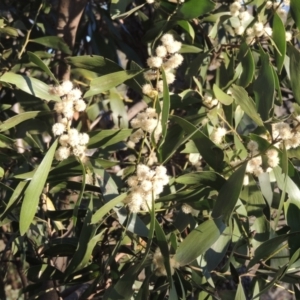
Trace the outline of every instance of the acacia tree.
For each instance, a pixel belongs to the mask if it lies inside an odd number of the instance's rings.
[[[21,1],[7,1],[0,4],[1,74],[0,132],[1,186],[0,218],[1,226],[1,279],[5,284],[0,290],[0,299],[257,299],[275,285],[287,290],[287,294],[298,299],[300,214],[299,167],[300,123],[299,53],[300,2],[296,0],[286,1],[216,1],[208,0],[86,1],[47,1],[33,0],[28,3]]]

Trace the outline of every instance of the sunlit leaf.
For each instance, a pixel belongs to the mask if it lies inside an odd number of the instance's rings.
[[[36,212],[39,201],[49,173],[54,155],[56,149],[58,144],[58,139],[52,145],[37,169],[32,178],[31,181],[26,189],[24,199],[22,203],[20,215],[20,234],[23,235],[27,232]]]
[[[7,72],[0,76],[0,81],[12,84],[16,86],[16,88],[20,89],[27,93],[32,95],[38,98],[49,101],[52,100],[57,101],[61,101],[59,96],[55,95],[49,93],[49,85],[35,78],[30,77],[13,73],[11,72]]]

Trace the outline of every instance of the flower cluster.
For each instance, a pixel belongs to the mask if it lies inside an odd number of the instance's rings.
[[[217,105],[220,102],[216,99],[213,99],[213,97],[209,95],[206,94],[206,96],[205,94],[202,100],[203,103],[206,107],[211,108]]]
[[[287,17],[290,4],[290,0],[284,0],[282,1],[275,2],[271,1],[267,1],[265,7],[267,9],[272,9],[276,10],[277,13],[285,24],[286,20],[287,22]]]
[[[253,26],[252,28],[248,28],[246,31],[247,36],[246,38],[246,42],[249,44],[253,44],[255,40],[255,38],[266,37],[271,37],[272,35],[272,28],[268,26],[266,26],[261,22],[256,22]]]
[[[81,90],[77,88],[73,88],[73,86],[72,82],[68,81],[64,81],[61,85],[57,86],[54,86],[50,87],[49,91],[52,95],[53,94],[57,95],[61,97],[62,101],[56,103],[54,109],[55,109],[57,113],[61,113],[68,119],[72,119],[73,117],[74,112],[80,112],[85,110],[86,108],[86,104],[82,98],[81,99],[82,94]]]
[[[300,116],[297,116],[294,123],[294,128],[291,128],[289,124],[287,123],[282,122],[278,123],[272,125],[272,136],[274,141],[278,141],[280,143],[275,146],[283,147],[283,143],[286,149],[295,148],[297,148],[300,144],[300,129],[299,124],[300,120]]]
[[[250,141],[249,141],[247,145],[247,149],[249,150],[250,159],[248,161],[246,169],[246,173],[247,173],[244,178],[244,185],[248,185],[249,181],[249,178],[247,174],[252,174],[256,176],[257,177],[263,173],[265,172],[262,167],[263,161],[263,159],[259,151],[259,146],[257,142],[252,140]],[[268,167],[266,170],[267,172],[271,171],[274,167],[278,166],[280,160],[276,148],[269,148],[271,149],[267,150],[265,154],[266,160]],[[234,159],[236,160],[230,162],[230,165],[234,167],[238,165],[242,162],[238,159]]]
[[[163,67],[166,72],[166,80],[168,84],[172,84],[175,80],[174,70],[183,62],[183,56],[178,53],[182,46],[181,42],[174,40],[173,34],[167,34],[162,35],[161,39],[162,45],[159,45],[155,50],[156,56],[152,56],[147,59],[147,64],[151,69],[145,72],[144,75],[145,79],[149,81],[156,81],[156,87],[154,89],[152,84],[145,84],[142,88],[143,93],[147,95],[152,98],[156,96],[158,92],[163,92],[163,84],[162,75],[159,69]]]
[[[60,133],[62,134],[57,134],[56,128],[61,124],[63,123],[57,123],[53,125],[53,131],[54,135],[57,135],[61,137],[59,137],[59,141],[60,147],[56,150],[55,154],[55,158],[59,161],[61,161],[68,158],[70,155],[74,155],[79,157],[82,158],[85,156],[86,146],[89,141],[89,137],[88,134],[84,133],[79,133],[77,129],[73,128],[70,129],[65,132]]]
[[[233,36],[237,35],[241,35],[244,33],[245,29],[251,20],[252,18],[248,11],[247,10],[243,11],[241,10],[242,6],[240,2],[239,1],[235,1],[229,6],[230,14],[235,18],[230,21],[232,22],[226,22],[228,23],[224,25],[225,30],[228,31],[229,34]]]
[[[66,159],[71,155],[74,155],[83,158],[85,155],[86,146],[89,141],[89,136],[85,133],[79,133],[77,129],[73,128],[70,128],[71,119],[73,118],[74,110],[79,112],[85,110],[86,106],[85,101],[81,98],[82,92],[77,88],[73,88],[73,84],[69,81],[65,81],[59,86],[50,87],[49,92],[56,95],[60,96],[62,99],[62,101],[55,104],[55,109],[57,113],[62,113],[64,117],[57,123],[52,126],[52,129],[54,136],[59,136],[59,141],[60,147],[56,150],[55,154],[55,158],[59,161]]]
[[[155,269],[155,275],[158,276],[167,276],[167,274],[164,263],[164,258],[159,248],[157,248],[153,256],[153,262]],[[173,256],[170,256],[170,263],[171,275],[173,275],[176,269],[180,267],[180,264],[175,260]]]
[[[138,113],[136,117],[131,120],[130,124],[131,124],[132,128],[137,129],[137,130],[132,133],[127,144],[129,148],[134,148],[137,143],[144,137],[146,133],[153,134],[155,140],[158,141],[162,131],[162,127],[161,122],[155,109],[153,108],[148,108],[143,112]]]
[[[152,205],[152,199],[154,199],[163,191],[163,187],[169,183],[169,179],[166,173],[167,172],[166,168],[162,166],[158,166],[153,170],[149,168],[149,166],[142,164],[138,164],[136,171],[136,175],[130,176],[127,181],[127,183],[130,188],[130,192],[124,201],[124,202],[128,204],[128,207],[131,212],[135,213],[139,212],[141,208],[144,210],[148,210]]]
[[[216,144],[221,144],[222,141],[224,136],[225,136],[227,131],[226,130],[225,128],[219,127],[215,129],[214,129],[211,135],[210,136],[211,140]]]

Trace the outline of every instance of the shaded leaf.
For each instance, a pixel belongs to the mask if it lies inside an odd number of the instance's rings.
[[[188,235],[178,247],[174,259],[182,266],[190,263],[202,254],[207,250],[215,243],[226,227],[224,223],[219,219],[211,220],[206,221],[201,224]]]
[[[67,54],[71,55],[72,53],[68,46],[63,39],[63,38],[55,36],[47,36],[38,38],[35,39],[31,39],[30,42],[39,44],[44,46],[47,47],[59,50]]]
[[[215,205],[212,212],[212,217],[217,218],[221,218],[226,223],[228,223],[232,212],[235,206],[240,194],[243,183],[245,173],[247,164],[245,163],[235,171],[229,178],[225,184],[224,184],[219,192]]]
[[[197,0],[189,0],[180,5],[180,6],[176,15],[174,16],[178,16],[180,19],[184,19],[186,20],[190,19],[197,18],[212,11],[215,7],[215,3],[213,1],[209,0],[201,0],[201,3]]]
[[[290,2],[290,6],[291,14],[294,20],[296,25],[298,28],[299,31],[300,29],[300,2],[297,0],[291,0]]]
[[[280,74],[283,66],[286,52],[286,36],[284,24],[278,14],[275,11],[273,21],[273,27],[272,25],[273,32],[272,36],[273,40],[276,45],[277,49],[274,49],[275,60],[278,73]]]
[[[27,51],[27,55],[28,55],[30,61],[37,65],[39,67],[48,75],[57,83],[55,84],[59,84],[58,80],[56,78],[47,65],[35,54],[31,52]]]
[[[290,80],[293,93],[293,95],[295,98],[297,103],[300,104],[300,83],[299,85],[300,79],[300,52],[293,46],[289,44],[288,47],[288,52],[290,59],[290,63],[289,67],[290,69]]]
[[[260,53],[261,62],[261,66],[259,69],[259,73],[257,78],[253,84],[253,89],[255,97],[257,111],[260,115],[261,119],[264,121],[269,120],[272,115],[270,115],[272,109],[274,104],[274,96],[275,84],[272,67],[270,63],[270,56],[261,50]],[[250,115],[251,119],[253,117]]]

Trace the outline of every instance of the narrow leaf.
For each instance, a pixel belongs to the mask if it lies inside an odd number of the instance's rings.
[[[228,223],[232,212],[234,208],[239,197],[240,193],[242,187],[246,168],[247,164],[245,163],[235,171],[229,178],[225,184],[224,184],[219,192],[215,205],[212,212],[212,217],[217,218],[221,217],[225,223]]]
[[[46,47],[56,49],[61,51],[69,55],[73,54],[72,53],[68,46],[63,39],[63,38],[55,36],[44,36],[46,37],[42,37],[30,40],[30,42],[40,44]]]
[[[85,93],[84,97],[88,97],[108,91],[110,89],[119,85],[127,80],[128,80],[143,72],[143,70],[122,70],[124,71],[120,71],[101,76],[92,80],[91,79],[90,89]]]
[[[206,251],[215,243],[226,227],[224,223],[219,219],[213,220],[207,220],[201,224],[188,235],[178,247],[174,259],[182,266],[190,263]]]
[[[273,20],[273,32],[272,36],[273,40],[276,45],[277,49],[274,49],[275,59],[277,70],[280,75],[283,66],[286,52],[286,37],[285,28],[283,23],[281,19],[276,12],[275,12]]]
[[[275,84],[272,67],[270,63],[270,59],[269,55],[265,53],[262,49],[260,52],[261,63],[261,67],[260,67],[258,76],[253,85],[253,90],[255,95],[255,99],[258,113],[259,113],[262,120],[265,121],[269,120],[272,116],[270,113],[274,105],[274,98]]]
[[[33,176],[31,181],[28,186],[25,192],[25,196],[21,207],[20,218],[20,234],[23,235],[27,232],[36,212],[39,201],[41,195],[47,179],[51,166],[56,149],[58,144],[58,140],[56,140],[50,148]]]
[[[300,79],[300,53],[294,46],[290,45],[288,45],[288,51],[290,59],[290,78],[293,95],[294,96],[297,103],[300,104],[300,83],[299,85]]]
[[[0,132],[2,132],[14,127],[23,122],[27,120],[30,120],[35,118],[36,117],[41,116],[48,115],[52,114],[52,112],[46,111],[47,112],[35,111],[29,111],[31,112],[27,112],[21,113],[12,117],[0,124]]]
[[[8,83],[13,84],[19,89],[38,98],[49,101],[52,100],[57,101],[61,101],[60,97],[49,93],[49,86],[45,83],[37,79],[31,77],[20,75],[10,72],[6,72],[0,77],[0,81]]]
[[[54,80],[56,84],[59,84],[58,80],[56,78],[47,65],[35,54],[31,52],[27,51],[27,55],[28,55],[30,61],[37,65],[39,67],[48,75]]]
[[[112,209],[117,205],[121,203],[126,198],[127,194],[125,193],[123,193],[108,202],[95,212],[92,217],[91,223],[94,224],[100,222],[105,215]]]
[[[241,87],[236,85],[232,85],[231,89],[233,97],[234,98],[236,102],[249,117],[253,119],[254,122],[259,126],[263,126],[263,122],[261,118],[257,113],[257,109],[254,102],[251,98],[249,98],[248,94],[245,89]]]

